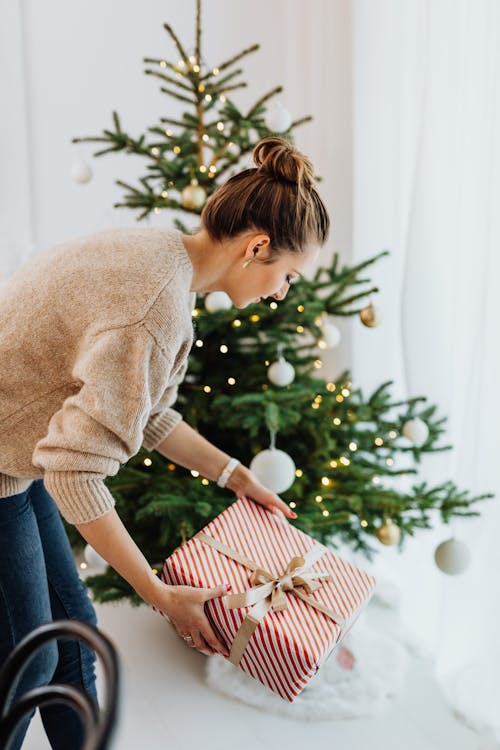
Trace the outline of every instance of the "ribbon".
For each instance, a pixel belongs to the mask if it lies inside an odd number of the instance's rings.
[[[322,544],[315,544],[305,555],[292,557],[282,575],[274,575],[262,568],[252,560],[218,540],[199,531],[195,536],[202,542],[213,547],[223,554],[240,563],[253,571],[250,577],[252,587],[245,592],[224,596],[223,600],[228,609],[252,606],[236,634],[230,649],[229,661],[238,666],[250,638],[259,624],[271,609],[277,612],[288,609],[287,592],[301,599],[333,620],[340,627],[336,642],[338,642],[345,626],[345,620],[340,614],[308,596],[322,585],[320,581],[333,579],[331,574],[321,571],[311,571],[311,567],[327,550]]]

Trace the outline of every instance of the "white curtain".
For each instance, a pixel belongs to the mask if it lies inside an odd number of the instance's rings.
[[[420,532],[406,543],[403,555],[387,552],[403,582],[401,616],[409,635],[424,653],[434,656],[435,674],[451,707],[470,725],[500,739],[500,588],[497,578],[500,567],[500,489],[497,428],[500,423],[500,350],[496,316],[500,273],[500,46],[500,3],[491,0],[356,0],[353,17],[353,260],[363,259],[386,247],[390,258],[379,261],[373,275],[382,292],[373,300],[383,308],[384,322],[377,330],[354,328],[353,369],[356,383],[370,390],[383,380],[394,379],[393,393],[404,398],[423,395],[438,406],[438,415],[447,417],[439,444],[454,447],[425,458],[418,473],[433,486],[450,479],[473,495],[491,492],[497,496],[478,504],[480,519],[454,521],[448,530],[437,519],[434,531]],[[472,562],[464,575],[446,576],[436,569],[432,555],[437,544],[453,534],[468,544]]]

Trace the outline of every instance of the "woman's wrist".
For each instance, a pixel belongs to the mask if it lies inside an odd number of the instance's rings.
[[[234,470],[226,483],[226,487],[238,495],[245,495],[245,489],[248,485],[251,479],[252,475],[251,471],[247,467],[240,463]]]

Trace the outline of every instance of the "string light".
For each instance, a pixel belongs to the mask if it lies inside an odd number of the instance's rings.
[[[241,320],[237,319],[236,319],[232,321],[232,326],[236,328],[241,326]]]
[[[204,142],[208,142],[209,140],[209,135],[205,133],[206,134],[203,134],[202,138]]]
[[[336,387],[335,383],[331,382],[328,382],[326,385],[327,390],[331,392],[333,392],[334,391]]]
[[[358,446],[357,445],[355,442],[350,442],[349,445],[349,449],[352,451],[356,451]]]
[[[178,67],[184,68],[185,65],[184,60],[182,60],[182,59],[178,61]],[[165,68],[166,66],[166,61],[165,63]],[[162,62],[164,62],[163,60]]]
[[[311,405],[313,409],[318,409],[320,405],[318,404],[320,403],[314,402],[313,401],[312,405]]]
[[[361,525],[362,527],[366,527],[368,526],[368,522],[367,521],[363,519],[362,521],[361,519]]]
[[[329,516],[329,511],[325,509],[325,510],[322,511],[323,516]]]
[[[206,393],[210,393],[211,391],[211,387],[207,385],[206,384],[203,388],[204,392]]]
[[[326,341],[322,340],[319,340],[317,343],[318,348],[322,349],[320,350],[324,350],[327,348],[327,344]]]
[[[383,444],[384,442],[382,438],[381,437],[377,437],[376,439],[375,437],[374,443],[378,446],[384,445]]]
[[[192,55],[188,57],[189,61],[189,62],[193,63],[192,64],[196,62],[196,57]]]
[[[179,154],[181,152],[181,148],[177,145],[173,147],[173,149],[174,153]]]
[[[167,129],[165,130],[165,134],[167,137],[171,137],[173,135],[173,131],[171,129]]]
[[[322,365],[323,364],[321,359],[316,359],[314,362],[314,367],[317,369],[321,369]]]
[[[212,176],[213,175],[217,172],[217,167],[215,165],[211,165],[209,168],[209,172]]]
[[[349,459],[345,457],[342,457],[339,459],[340,463],[341,463],[346,466],[350,465],[350,463],[351,463]]]
[[[199,84],[198,89],[199,92],[202,93],[205,91],[205,86],[203,84]]]
[[[228,352],[228,348],[227,345],[223,344],[220,347],[220,352],[225,354],[226,353]]]
[[[296,469],[295,473],[296,477],[302,477],[303,475],[303,470],[299,469]]]
[[[375,475],[372,479],[372,482],[375,484],[380,484],[380,477],[376,476]]]
[[[224,123],[221,121],[219,121],[216,126],[219,131],[222,132],[224,129]]]
[[[201,312],[199,308],[194,308],[192,312],[192,317],[197,317],[200,313]]]
[[[201,339],[197,339],[195,343],[195,346],[199,348],[203,347],[204,343]]]
[[[260,316],[257,314],[252,314],[250,317],[250,321],[253,322],[257,322],[260,320]]]
[[[194,65],[193,67],[193,71],[197,73],[200,72],[200,66],[198,65]]]
[[[292,501],[289,503],[289,507],[293,509],[294,508],[296,507],[296,503]]]
[[[330,479],[327,477],[322,477],[321,482],[323,486],[329,486],[330,484]]]
[[[165,68],[167,67],[167,65],[166,61],[162,60],[160,62],[160,67]]]
[[[192,476],[196,478],[197,477],[199,476],[199,472],[195,470],[191,470],[190,472]]]
[[[160,149],[157,147],[153,147],[151,150],[151,154],[154,156],[158,156],[160,153]]]
[[[218,75],[220,72],[220,70],[216,67],[214,68],[213,68],[212,72],[214,76]]]
[[[330,465],[332,468],[336,468],[337,466],[337,462],[336,460],[332,460],[331,462],[330,460]]]
[[[389,437],[391,437],[393,439],[397,437],[397,432],[392,430],[392,431],[389,432]]]
[[[300,313],[304,312],[304,308],[305,309],[303,305],[298,305],[297,307],[297,311]]]
[[[158,570],[156,568],[152,568],[152,572],[156,575],[158,574]]]
[[[235,385],[236,381],[235,378],[231,377],[229,377],[227,381],[229,385]]]
[[[169,463],[168,465],[168,469],[171,471],[175,470],[176,466],[174,463]]]
[[[167,198],[168,196],[168,192],[169,191],[166,190],[162,191],[161,196],[163,198]]]
[[[87,563],[83,562],[81,563],[80,564],[80,568],[84,570],[88,568]]]
[[[340,403],[343,402],[344,398],[341,394],[337,394],[336,399],[336,401]]]
[[[157,214],[161,213],[161,209],[159,207],[155,207],[154,209],[154,213]]]
[[[297,333],[303,333],[304,331],[304,327],[302,325],[298,325],[296,329],[297,331]]]
[[[201,165],[199,168],[199,171],[202,173],[206,173],[207,169],[205,165]]]
[[[319,503],[322,502],[323,499],[321,495],[317,495],[316,497],[315,495],[315,501]]]
[[[341,419],[337,417],[336,417],[332,420],[334,425],[339,426],[341,423]]]
[[[264,364],[266,365],[264,366],[268,366],[270,365],[270,361],[269,360],[265,360]]]
[[[209,485],[209,480],[205,478],[202,479],[202,484],[206,486],[207,485]]]
[[[394,464],[394,460],[390,457],[386,459],[386,462],[388,466],[392,466]]]
[[[143,463],[144,463],[145,466],[151,466],[152,464],[152,460],[149,458],[145,458]]]
[[[205,100],[205,101],[210,102],[212,101],[212,96],[209,94],[208,94],[204,96]]]
[[[219,98],[221,102],[225,103],[226,101],[226,97],[225,95],[221,95]]]
[[[343,396],[348,397],[350,395],[350,391],[346,388],[345,388],[341,390],[342,395],[345,395]]]
[[[269,306],[270,306],[270,309],[275,310],[279,307],[278,306],[276,302],[271,302]]]

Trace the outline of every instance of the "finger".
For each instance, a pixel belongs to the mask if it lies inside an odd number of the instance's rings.
[[[275,495],[271,497],[270,502],[269,509],[276,515],[283,518],[297,518],[297,515],[282,499]]]
[[[221,584],[211,588],[205,589],[205,601],[215,598],[221,597],[226,595],[231,588],[231,584]]]
[[[204,639],[199,631],[194,631],[192,634],[193,639],[192,643],[196,649],[205,655],[211,655],[212,651]]]
[[[203,625],[200,631],[205,641],[210,648],[215,652],[219,653],[227,658],[229,655],[229,651],[227,647],[223,642],[218,639],[207,620],[206,624]]]

